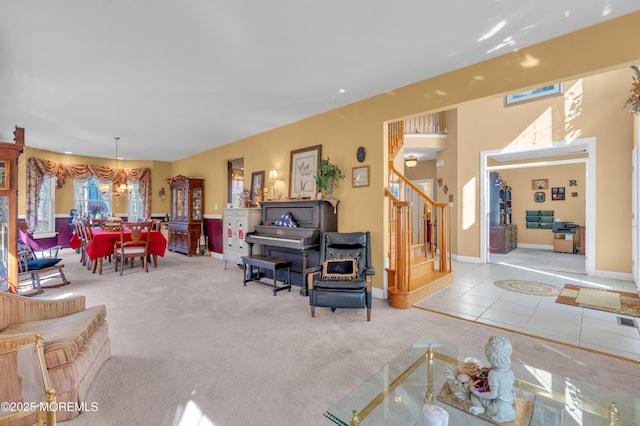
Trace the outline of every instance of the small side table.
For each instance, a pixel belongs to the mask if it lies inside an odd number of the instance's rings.
[[[281,290],[287,289],[291,292],[291,269],[292,261],[284,258],[277,258],[258,255],[250,255],[242,257],[244,268],[244,274],[243,285],[246,286],[246,283],[252,281],[262,284],[271,285],[271,284],[260,281],[262,276],[261,269],[267,269],[272,271],[273,275],[273,295],[276,296],[276,293]],[[281,269],[287,269],[287,276],[286,280],[282,286],[277,286],[277,271]],[[254,266],[256,269],[254,272]]]

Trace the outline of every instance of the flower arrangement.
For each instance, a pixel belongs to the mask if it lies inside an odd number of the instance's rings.
[[[624,107],[630,106],[629,112],[636,115],[640,114],[640,69],[635,66],[629,67],[636,73],[632,78],[633,81],[630,90],[629,90],[631,94],[624,104]]]
[[[105,210],[104,209],[101,205],[91,205],[87,207],[89,213],[94,217],[99,213],[100,213]]]

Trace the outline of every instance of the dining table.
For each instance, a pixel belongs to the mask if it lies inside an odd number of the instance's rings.
[[[102,273],[102,264],[104,258],[113,254],[114,246],[115,242],[120,240],[120,231],[107,231],[100,228],[92,228],[92,238],[86,248],[86,252],[90,260],[97,260],[97,266],[94,270],[94,273],[97,268],[99,275]],[[148,250],[150,255],[155,257],[159,256],[163,257],[166,251],[167,245],[167,241],[160,231],[156,230],[151,230]],[[78,234],[74,234],[70,241],[71,248],[79,248],[81,244]],[[125,241],[131,241],[131,230],[124,229],[124,235]],[[146,238],[146,231],[142,231],[142,239]]]

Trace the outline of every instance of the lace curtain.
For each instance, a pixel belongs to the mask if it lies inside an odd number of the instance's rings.
[[[59,189],[63,187],[67,177],[70,176],[74,179],[86,179],[93,177],[103,181],[112,181],[114,186],[129,182],[139,182],[139,189],[144,208],[144,217],[151,217],[151,170],[147,168],[122,168],[116,169],[111,167],[79,164],[71,164],[40,159],[32,157],[28,160],[27,171],[26,223],[30,229],[34,229],[37,222],[37,207],[39,203],[39,192],[45,176],[56,177],[56,188]]]

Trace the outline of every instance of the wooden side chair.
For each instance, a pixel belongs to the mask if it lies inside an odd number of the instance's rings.
[[[80,255],[81,253],[80,262],[90,270],[90,260],[86,250],[90,242],[92,235],[91,228],[87,221],[83,219],[78,219],[74,224],[75,230],[79,240],[80,240]]]
[[[84,266],[86,261],[87,256],[86,252],[86,248],[83,241],[83,236],[84,232],[81,221],[75,219],[73,223],[74,230],[80,242],[80,247],[75,251],[80,253],[80,261]]]
[[[120,267],[120,275],[123,275],[124,267],[127,261],[131,261],[131,268],[133,268],[134,258],[141,258],[142,262],[142,266],[148,273],[149,244],[151,232],[151,222],[123,222],[120,232],[120,239],[115,241],[113,254],[116,272]]]
[[[92,217],[91,222],[92,227],[101,227],[105,224],[106,220],[105,218],[93,218]]]
[[[162,221],[161,219],[152,219],[151,222],[151,230],[154,231],[161,231],[161,227]],[[153,265],[155,269],[157,266],[157,254],[152,254],[154,255],[151,255],[153,259]],[[148,261],[152,260],[148,258]]]
[[[85,263],[87,267],[87,270],[91,270],[95,272],[97,265],[97,259],[91,259],[87,252],[87,248],[91,242],[93,238],[93,233],[92,228],[90,222],[87,220],[82,222],[82,233],[83,231],[81,242],[82,240],[83,247],[85,254]]]

